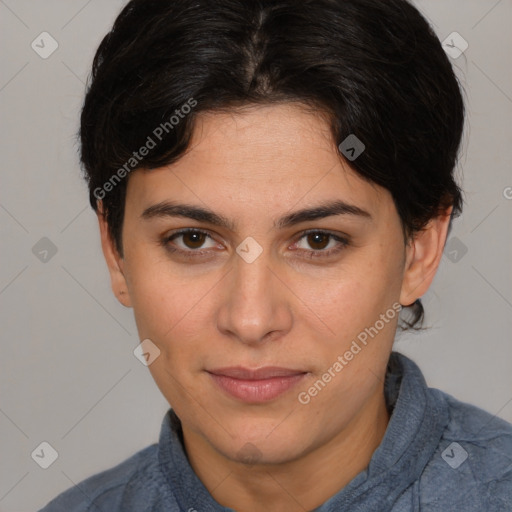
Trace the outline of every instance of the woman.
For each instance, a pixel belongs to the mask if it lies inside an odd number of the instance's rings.
[[[81,118],[81,157],[115,295],[123,305],[133,308],[141,343],[137,354],[172,407],[163,420],[160,440],[116,467],[92,477],[54,499],[43,511],[314,511],[509,510],[512,506],[512,426],[427,385],[417,365],[391,349],[400,320],[410,329],[422,323],[423,310],[420,299],[433,281],[453,217],[462,211],[461,191],[453,176],[463,128],[465,106],[448,57],[423,16],[405,0],[240,1],[236,0],[132,0],[123,10],[97,51]]]

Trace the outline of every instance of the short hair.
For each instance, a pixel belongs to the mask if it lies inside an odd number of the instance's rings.
[[[365,151],[349,164],[359,176],[390,191],[406,237],[411,236],[449,206],[453,206],[452,219],[462,211],[462,192],[453,177],[465,119],[460,85],[442,45],[427,21],[407,0],[132,0],[125,6],[97,50],[81,115],[80,156],[94,211],[100,198],[109,232],[122,257],[122,233],[127,181],[129,171],[138,168],[152,169],[175,162],[187,151],[197,117],[201,112],[232,111],[247,106],[295,102],[326,117],[336,147],[352,134],[364,144]],[[411,327],[423,319],[423,307],[419,298],[412,306]],[[133,152],[150,147],[150,138],[155,145],[143,157]]]

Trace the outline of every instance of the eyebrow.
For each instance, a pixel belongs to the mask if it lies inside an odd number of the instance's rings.
[[[179,217],[192,219],[200,222],[204,222],[227,229],[231,231],[235,230],[235,223],[225,217],[214,212],[210,209],[188,204],[178,203],[170,201],[163,201],[145,209],[141,215],[144,220],[167,217]],[[317,206],[296,211],[286,215],[274,222],[274,227],[278,229],[283,229],[303,222],[312,221],[332,216],[345,215],[357,217],[371,221],[372,217],[370,213],[359,207],[340,200],[321,204]]]

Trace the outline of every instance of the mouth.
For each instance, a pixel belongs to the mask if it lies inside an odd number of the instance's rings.
[[[298,384],[306,376],[308,372],[300,370],[277,367],[265,367],[257,369],[249,369],[241,367],[231,367],[227,368],[222,368],[206,371],[218,387],[226,394],[231,397],[244,402],[252,404],[264,403],[275,399]]]

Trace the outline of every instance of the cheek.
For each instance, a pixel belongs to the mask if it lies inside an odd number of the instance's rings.
[[[135,263],[128,269],[129,280],[128,284],[135,318],[140,339],[150,338],[159,348],[167,365],[179,370],[185,367],[188,362],[196,362],[201,357],[200,342],[211,338],[213,321],[211,317],[211,302],[215,296],[215,289],[225,284],[218,274],[212,271],[200,276],[187,273],[186,269],[171,265],[165,256],[153,256],[148,249],[147,251],[130,260]]]
[[[196,396],[195,369],[202,368],[204,347],[201,347],[198,341],[208,339],[204,313],[207,300],[200,300],[211,287],[207,283],[195,281],[171,274],[162,264],[159,271],[153,272],[140,268],[138,272],[131,272],[131,290],[134,313],[140,340],[149,338],[160,350],[160,355],[148,368],[161,392],[172,405],[180,409],[186,405],[190,392]]]
[[[360,251],[352,257],[348,258],[336,269],[309,274],[304,273],[296,280],[293,289],[298,297],[303,298],[304,304],[303,312],[311,328],[315,327],[335,343],[339,343],[341,340],[350,341],[364,328],[374,324],[398,299],[400,294],[400,273],[399,258],[384,245],[378,245]]]
[[[314,313],[311,321],[321,322],[319,327],[335,341],[351,335],[351,329],[362,321],[367,299],[365,288],[358,277],[351,272],[342,275],[332,276],[328,279],[320,280],[305,279],[301,281],[297,295],[307,298],[305,312],[309,318],[308,310]]]
[[[129,292],[140,337],[158,340],[177,322],[180,312],[180,304],[184,304],[183,295],[187,289],[177,278],[169,273],[169,265],[165,263],[162,257],[155,255],[155,250],[145,247],[141,244],[142,249],[138,248],[136,243],[131,247],[127,247],[125,251],[126,261],[125,272]]]
[[[156,343],[164,344],[166,339],[172,338],[177,330],[181,330],[189,323],[194,321],[194,317],[200,307],[199,301],[201,294],[201,289],[197,286],[192,287],[191,282],[162,272],[157,275],[153,273],[142,273],[132,280],[131,285],[132,302],[136,321],[140,336],[155,338]]]

